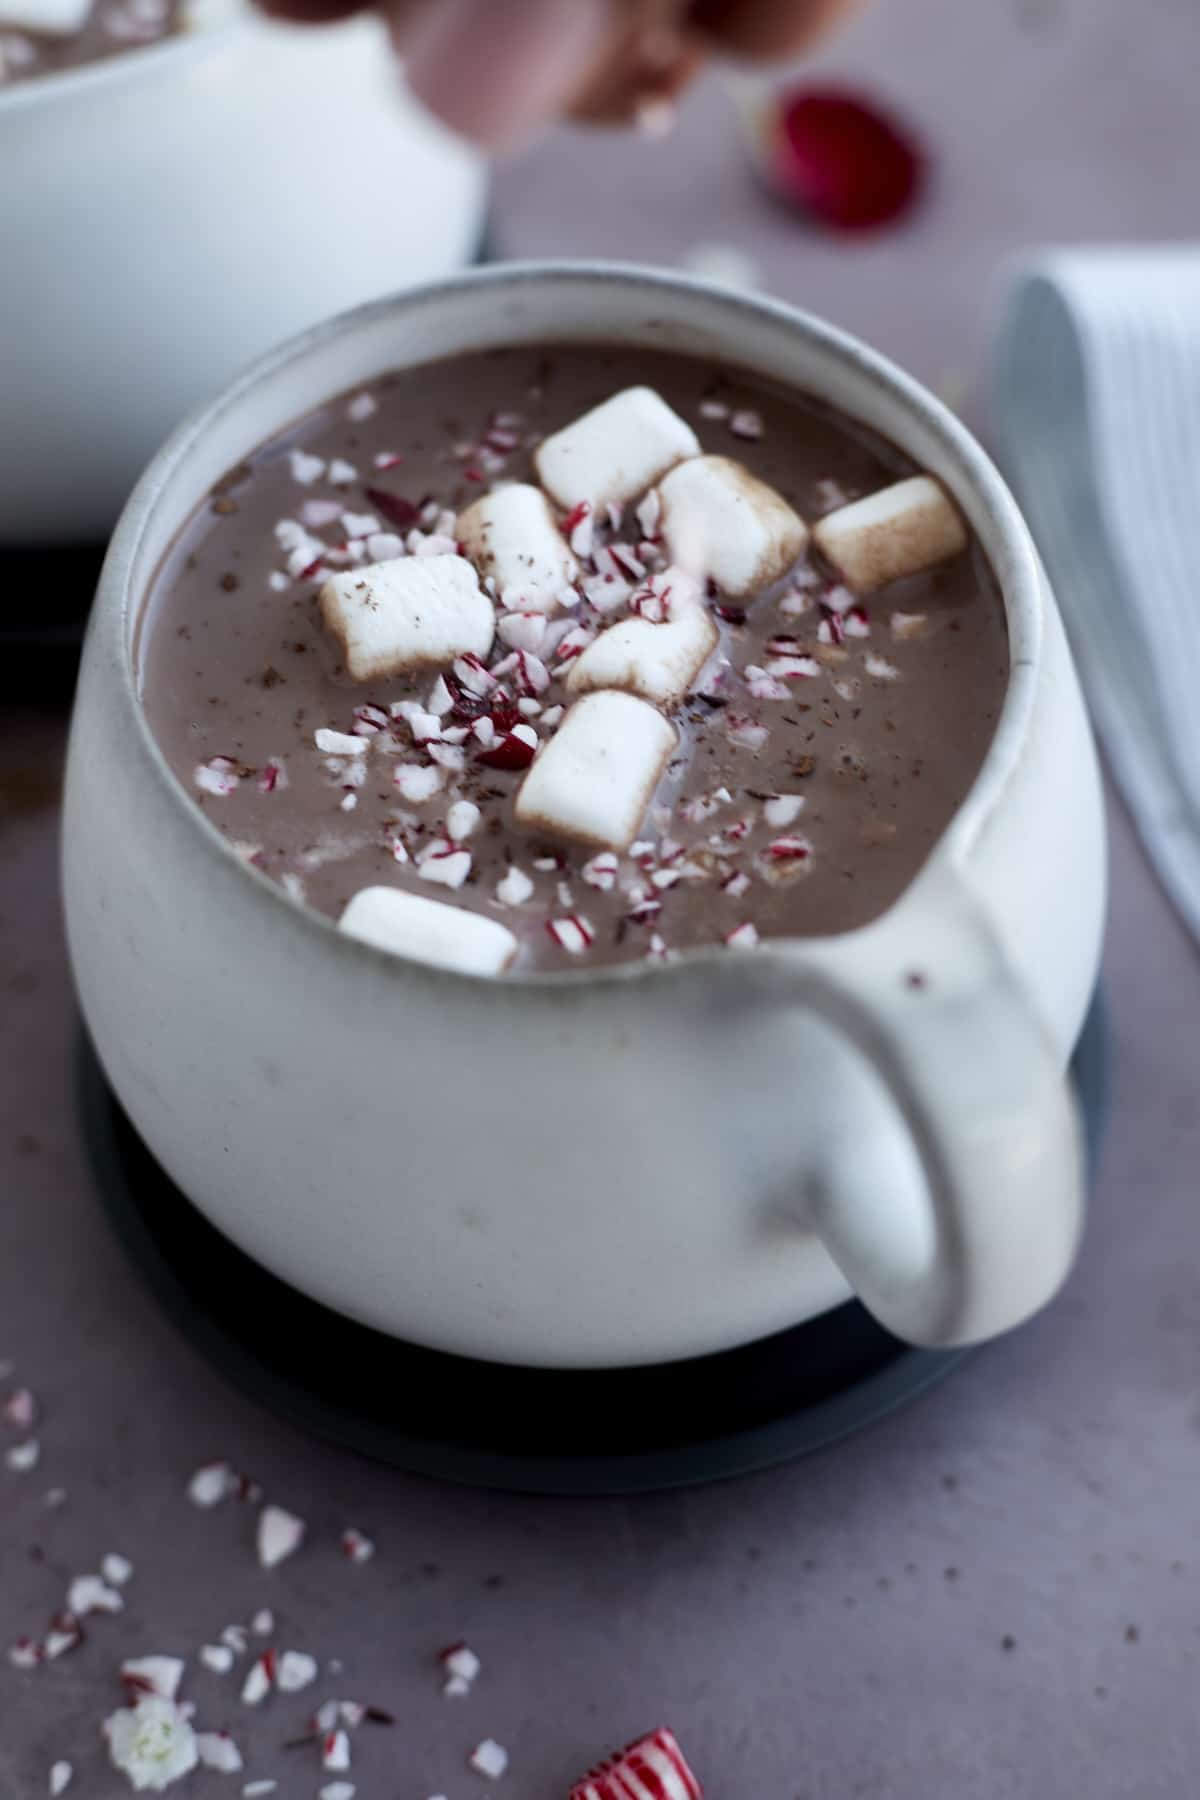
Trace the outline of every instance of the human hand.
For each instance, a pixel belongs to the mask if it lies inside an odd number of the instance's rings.
[[[595,122],[633,121],[648,108],[673,101],[713,53],[760,59],[787,59],[806,49],[861,0],[374,0],[407,67],[412,90],[449,126],[485,145],[513,142],[550,119],[563,116]],[[317,23],[341,19],[364,9],[372,0],[259,0],[268,12],[295,21]]]

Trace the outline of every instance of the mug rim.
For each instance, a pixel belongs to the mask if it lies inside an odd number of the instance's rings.
[[[1035,702],[1040,668],[1046,598],[1035,545],[1013,496],[986,451],[946,404],[889,358],[835,325],[787,302],[665,269],[604,259],[546,259],[489,264],[383,296],[332,316],[276,345],[242,370],[218,394],[189,413],[153,455],[123,507],[104,559],[87,632],[116,674],[122,704],[134,715],[137,748],[203,842],[275,904],[282,904],[338,954],[370,957],[392,970],[494,990],[497,978],[443,967],[357,939],[239,856],[232,844],[182,787],[156,740],[138,693],[131,629],[147,596],[135,590],[134,573],[143,539],[156,517],[164,489],[198,444],[263,383],[290,369],[302,371],[311,354],[334,339],[468,288],[481,293],[533,283],[610,284],[640,290],[660,303],[674,294],[694,295],[727,315],[733,345],[738,324],[759,319],[801,334],[821,352],[884,388],[941,443],[976,497],[1006,554],[1003,575],[989,554],[1009,622],[1010,663],[1004,696],[987,752],[966,795],[911,880],[882,913],[855,930],[874,931],[900,907],[933,865],[945,860],[961,862],[999,804],[1019,760]],[[684,950],[669,962],[642,960],[566,970],[510,973],[503,984],[510,989],[576,989],[602,983],[665,978],[729,959],[718,943]],[[825,940],[800,935],[763,940],[752,953],[758,963],[799,944],[811,949]],[[1013,652],[1013,618],[1024,624],[1029,650],[1021,656]],[[297,399],[297,421],[328,395]]]

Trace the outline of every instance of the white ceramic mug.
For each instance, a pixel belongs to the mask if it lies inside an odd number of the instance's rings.
[[[0,530],[0,545],[56,545],[104,539],[148,456],[187,411],[213,394],[251,357],[333,311],[461,267],[476,253],[482,226],[485,177],[480,159],[434,123],[404,91],[378,22],[365,18],[316,32],[271,26],[231,0],[217,0],[222,16],[203,19],[191,34],[0,88]]]
[[[1097,764],[1061,625],[1025,527],[996,471],[955,417],[897,369],[845,335],[784,305],[634,268],[571,264],[498,267],[365,308],[320,327],[269,356],[169,440],[139,484],[114,537],[90,626],[70,750],[65,809],[65,895],[71,952],[85,1016],[113,1087],[155,1155],[208,1218],[253,1257],[314,1298],[386,1332],[452,1352],[539,1365],[610,1366],[684,1357],[748,1342],[858,1296],[895,1332],[926,1345],[972,1341],[1014,1325],[1053,1294],[1072,1261],[1081,1219],[1081,1154],[1065,1069],[1097,975],[1104,892],[1104,843]],[[911,888],[874,924],[832,940],[773,940],[736,957],[721,949],[571,975],[491,981],[428,968],[349,939],[243,863],[171,775],[148,730],[135,690],[130,647],[146,586],[175,533],[215,480],[265,437],[332,394],[388,369],[481,346],[578,339],[659,345],[756,370],[822,398],[891,439],[950,488],[993,562],[1007,605],[1012,671],[994,740],[971,791]]]

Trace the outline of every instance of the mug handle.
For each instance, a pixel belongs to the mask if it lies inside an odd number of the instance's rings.
[[[809,1184],[809,1222],[866,1307],[895,1335],[922,1346],[945,1347],[976,1342],[1017,1324],[1052,1297],[1071,1266],[1081,1233],[1084,1199],[1084,1155],[1078,1113],[1061,1055],[1035,1011],[990,920],[955,868],[931,866],[879,924],[825,942],[806,964],[803,999],[825,1015],[882,1080],[907,1129],[924,1177],[926,1213],[900,1230],[881,1230],[880,1177],[846,1140],[834,1141]]]

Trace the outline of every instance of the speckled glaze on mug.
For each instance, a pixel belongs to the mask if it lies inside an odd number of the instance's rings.
[[[150,466],[125,510],[106,561],[81,673],[67,775],[63,868],[70,948],[83,1010],[112,1085],[155,1155],[211,1221],[258,1261],[318,1300],[388,1333],[462,1355],[569,1368],[636,1364],[717,1351],[799,1323],[857,1294],[888,1327],[917,1343],[973,1342],[1016,1324],[1052,1296],[1070,1266],[1082,1219],[1082,1156],[1065,1070],[1098,970],[1105,887],[1102,809],[1095,753],[1058,615],[1016,504],[975,441],[931,395],[865,346],[787,306],[668,275],[604,264],[504,265],[380,302],[325,324],[269,356],[175,434]],[[914,883],[879,920],[838,938],[768,941],[751,952],[695,951],[674,962],[494,981],[428,968],[349,939],[242,862],[170,775],[137,701],[130,645],[154,567],[182,522],[222,472],[290,419],[378,372],[485,345],[600,340],[660,346],[757,370],[822,399],[889,438],[949,487],[993,562],[1007,610],[1012,669],[997,732],[973,788]]]

